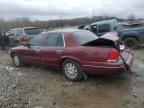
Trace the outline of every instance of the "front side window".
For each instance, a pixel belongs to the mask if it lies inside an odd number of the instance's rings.
[[[47,46],[52,47],[60,47],[64,46],[63,37],[60,33],[50,33],[48,37],[47,44]]]
[[[31,39],[29,42],[31,46],[44,46],[45,44],[46,37],[44,33],[43,35],[42,33],[38,35]]]
[[[101,33],[110,32],[110,25],[108,24],[100,24],[102,25],[98,25],[98,33]]]

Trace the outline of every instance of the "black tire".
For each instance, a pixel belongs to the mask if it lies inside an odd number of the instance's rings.
[[[80,65],[80,64],[73,60],[69,59],[65,60],[62,64],[62,71],[64,75],[65,78],[72,81],[78,81],[82,79],[83,75],[83,71]],[[71,65],[71,69],[69,68],[68,70],[68,65]],[[74,69],[75,70],[72,69],[73,67]]]
[[[17,54],[13,54],[12,57],[13,63],[16,67],[20,67],[24,66],[24,64]]]
[[[123,41],[126,45],[128,47],[131,49],[136,49],[138,46],[138,40],[137,39],[132,37],[127,37],[129,38],[125,38]]]

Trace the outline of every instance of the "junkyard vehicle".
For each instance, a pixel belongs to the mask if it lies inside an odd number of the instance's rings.
[[[6,49],[4,48],[6,44],[7,46],[9,42],[9,36],[5,33],[7,32],[0,32],[0,46],[4,47],[1,49]]]
[[[1,46],[4,51],[5,49],[6,38],[4,34],[5,33],[0,33],[0,46]]]
[[[144,26],[139,27],[135,27],[135,28],[130,26],[126,28],[120,25],[116,19],[111,19],[113,20],[107,20],[95,22],[91,24],[85,28],[83,29],[88,29],[94,33],[98,36],[102,36],[104,34],[108,32],[116,31],[118,34],[118,35],[123,42],[129,47],[131,48],[135,48],[139,45],[137,44],[144,44]]]
[[[121,73],[126,72],[126,66],[129,67],[131,66],[133,60],[133,56],[130,50],[126,48],[125,48],[123,44],[119,42],[119,39],[116,33],[108,33],[104,35],[99,38],[94,34],[91,32],[87,30],[79,30],[75,29],[77,30],[65,30],[51,31],[43,33],[40,34],[30,40],[27,45],[23,46],[16,47],[11,49],[10,50],[9,52],[14,64],[18,67],[23,65],[24,64],[33,64],[45,67],[52,69],[58,69],[62,70],[63,73],[66,78],[73,81],[77,81],[81,79],[82,79],[85,74],[98,75],[118,74]],[[124,63],[125,60],[125,65]]]
[[[11,29],[6,33],[9,34],[9,43],[11,46],[15,46],[20,44],[21,43],[25,42],[32,38],[34,36],[40,33],[41,33],[41,29],[40,29],[36,27],[22,27],[24,28],[19,28]]]

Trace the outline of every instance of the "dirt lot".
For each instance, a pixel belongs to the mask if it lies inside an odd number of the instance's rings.
[[[58,72],[31,66],[27,66],[20,68],[15,68],[12,64],[7,51],[0,51],[0,108],[144,108],[144,48],[140,48],[133,52],[135,56],[135,60],[132,68],[133,74],[127,74],[115,76],[101,77],[89,77],[88,81],[83,80],[79,82],[71,82],[64,79],[62,75]]]

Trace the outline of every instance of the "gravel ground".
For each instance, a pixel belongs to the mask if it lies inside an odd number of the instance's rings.
[[[90,76],[88,80],[83,80],[79,82],[71,82],[64,79],[62,75],[58,72],[50,70],[37,67],[29,66],[18,68],[14,67],[8,55],[8,51],[4,51],[0,50],[0,108],[144,108],[144,52],[144,48],[140,48],[137,50],[133,51],[135,58],[132,69],[133,74],[122,74],[124,75],[102,77]]]

